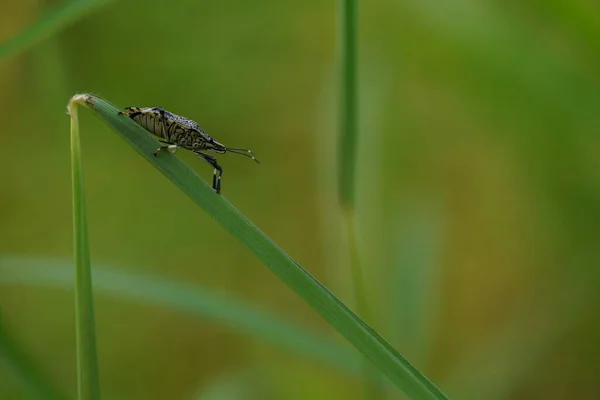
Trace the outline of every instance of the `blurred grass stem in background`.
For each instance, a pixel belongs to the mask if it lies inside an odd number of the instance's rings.
[[[87,97],[83,95],[77,95],[72,98],[68,106],[68,112],[71,118],[72,193],[73,197],[73,222],[74,244],[75,274],[75,304],[78,384],[78,400],[96,400],[100,398],[100,391],[98,367],[96,344],[91,267],[89,248],[81,156],[81,152],[77,106],[85,101]]]
[[[243,244],[277,276],[324,318],[358,350],[372,362],[399,388],[413,399],[446,399],[445,395],[362,320],[349,309],[327,289],[236,209],[221,195],[215,194],[212,188],[182,161],[173,154],[157,157],[151,155],[161,144],[143,128],[127,117],[119,115],[120,110],[100,98],[90,95],[76,95],[75,101],[90,108],[94,114],[110,126],[132,147],[162,173],[233,236]]]
[[[352,277],[354,298],[358,314],[368,322],[373,323],[373,315],[370,311],[363,269],[360,260],[359,243],[355,203],[356,191],[356,160],[358,137],[358,121],[357,64],[358,9],[358,0],[339,0],[340,30],[339,34],[340,46],[340,82],[339,101],[340,105],[339,124],[340,128],[338,146],[338,188],[339,198],[346,230],[347,243],[350,254],[350,266]],[[372,365],[366,361],[365,370],[365,383],[367,387],[366,398],[382,398],[384,394],[384,388],[380,381],[367,378],[372,374]]]
[[[44,13],[31,27],[23,30],[19,33],[5,42],[0,44],[0,58],[18,55],[37,43],[64,29],[71,24],[80,20],[88,14],[103,6],[115,1],[113,0],[72,0],[58,6],[52,11]]]
[[[313,332],[302,325],[288,320],[242,299],[200,286],[168,279],[161,275],[155,276],[140,272],[128,272],[127,268],[95,263],[93,273],[93,284],[97,295],[159,308],[163,308],[211,323],[225,326],[248,337],[267,343],[305,359],[311,360],[317,364],[326,365],[354,379],[360,376],[363,358],[347,345],[327,336]],[[65,260],[48,257],[10,256],[0,255],[0,286],[20,285],[56,289],[70,289],[74,286],[72,278],[73,263]],[[7,342],[2,339],[0,330],[0,342]]]
[[[338,171],[339,181],[339,196],[342,206],[353,209],[355,197],[355,174],[358,133],[357,94],[357,39],[358,23],[357,0],[339,0],[340,14],[340,55],[339,59],[341,76],[340,95],[340,134],[338,152],[339,167]]]

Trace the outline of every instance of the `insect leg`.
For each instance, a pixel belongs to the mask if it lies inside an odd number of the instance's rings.
[[[161,151],[169,149],[174,149],[174,152],[178,146],[173,144],[165,146],[162,146],[156,150],[153,154],[155,156],[157,156]],[[163,143],[165,143],[164,141]]]
[[[130,107],[128,107],[124,109],[126,110],[121,110],[116,114],[120,115],[124,115],[132,119],[137,116],[141,114],[141,112],[137,111],[131,111]]]
[[[220,194],[221,188],[221,184],[222,168],[217,162],[216,158],[212,156],[199,152],[193,152],[208,163],[213,166],[213,188],[217,192],[215,193]],[[219,174],[217,178],[217,170]]]
[[[154,107],[153,110],[158,112],[160,116],[161,124],[160,134],[165,138],[168,138],[167,130],[168,130],[167,122],[167,118],[165,114],[165,110],[161,107]],[[174,125],[176,124],[171,124]]]

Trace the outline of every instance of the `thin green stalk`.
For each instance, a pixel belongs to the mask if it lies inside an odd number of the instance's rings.
[[[350,253],[350,265],[353,281],[355,301],[358,313],[362,318],[368,321],[373,321],[374,317],[369,305],[367,298],[366,286],[359,255],[357,230],[354,209],[344,208],[344,215],[346,223],[348,238],[348,245]],[[371,363],[363,359],[363,371],[365,386],[365,398],[370,399],[376,398],[382,400],[385,396],[385,388],[381,379],[381,375],[374,369]]]
[[[439,291],[440,278],[439,257],[443,248],[441,232],[442,216],[434,206],[421,200],[418,207],[410,207],[403,216],[394,218],[394,226],[388,234],[389,259],[394,260],[393,269],[387,277],[385,299],[386,304],[402,305],[401,309],[394,307],[386,313],[386,331],[395,338],[394,344],[401,344],[411,351],[409,355],[422,369],[430,359],[433,339],[436,335],[436,328],[434,323],[439,305]]]
[[[360,265],[359,258],[355,201],[355,173],[358,133],[357,79],[356,72],[357,59],[356,54],[357,18],[357,0],[341,0],[340,6],[341,10],[341,68],[340,115],[339,150],[338,158],[339,162],[339,198],[346,226],[348,245],[350,256],[356,302],[360,314],[366,319],[367,308],[366,293],[362,270]]]
[[[339,197],[343,207],[353,208],[355,197],[355,177],[356,155],[358,125],[357,102],[357,25],[358,21],[357,14],[357,0],[340,0],[341,29],[340,36],[341,43],[340,50],[341,76],[340,105],[340,130],[339,153],[338,157],[339,163],[338,173],[339,179]]]
[[[78,400],[96,400],[100,398],[100,392],[96,345],[91,268],[87,227],[81,157],[78,115],[76,102],[70,101],[68,108],[71,119],[71,140],[72,174],[74,246],[75,272],[75,305],[78,383]]]
[[[369,308],[365,283],[359,255],[359,245],[355,203],[356,160],[358,136],[357,55],[358,14],[357,9],[358,0],[340,0],[341,29],[340,33],[341,47],[340,64],[341,69],[340,106],[339,164],[338,172],[339,180],[339,197],[347,232],[348,248],[350,252],[350,264],[354,289],[355,301],[359,315],[369,321],[374,320]],[[367,398],[382,398],[384,394],[384,387],[373,379],[366,379]],[[373,375],[371,364],[365,364],[365,376]]]
[[[234,237],[244,245],[280,279],[291,288],[339,332],[360,352],[395,383],[397,387],[414,399],[443,399],[447,398],[438,388],[416,369],[360,318],[356,315],[310,274],[228,202],[223,195],[219,195],[189,167],[175,155],[166,153],[154,158],[153,153],[161,144],[144,129],[125,116],[118,114],[119,110],[100,98],[90,95],[77,95],[71,100],[71,104],[81,104],[88,107],[132,146],[135,150],[160,171]]]
[[[366,286],[363,271],[361,265],[358,244],[359,243],[355,217],[355,213],[351,210],[346,209],[344,215],[346,223],[348,238],[348,243],[350,255],[350,267],[352,272],[355,289],[355,297],[356,305],[363,318],[368,319],[372,317],[368,304],[366,290]]]

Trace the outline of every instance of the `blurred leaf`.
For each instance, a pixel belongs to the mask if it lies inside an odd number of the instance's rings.
[[[56,9],[45,13],[30,27],[19,33],[0,45],[0,58],[12,56],[16,55],[26,50],[32,46],[58,32],[103,6],[108,4],[114,0],[73,0],[56,7]]]
[[[410,209],[399,221],[396,228],[396,234],[389,237],[396,239],[390,245],[397,262],[390,275],[389,284],[387,291],[389,307],[387,315],[389,323],[389,332],[397,347],[409,349],[412,357],[422,362],[416,362],[423,367],[429,356],[428,350],[432,348],[435,331],[432,325],[432,311],[437,303],[438,285],[440,272],[437,268],[442,246],[439,236],[441,230],[439,213],[432,207],[424,206],[422,202],[419,207]]]
[[[42,375],[38,370],[33,362],[27,355],[24,349],[20,347],[18,341],[9,333],[5,323],[0,316],[0,360],[12,370],[14,374],[21,382],[25,390],[31,399],[57,400],[66,399],[63,395],[57,392]]]
[[[284,320],[280,317],[250,305],[246,302],[203,288],[181,282],[169,282],[163,277],[155,277],[138,273],[130,273],[101,265],[94,265],[93,282],[95,289],[118,298],[131,299],[140,303],[170,308],[200,318],[205,318],[224,324],[233,329],[259,338],[300,356],[311,358],[318,362],[326,363],[345,373],[356,375],[360,370],[358,357],[352,350],[330,340],[308,331],[304,328]],[[73,284],[72,275],[72,264],[58,259],[22,257],[0,257],[0,284],[38,285],[48,287],[71,288]]]
[[[243,371],[235,371],[224,374],[210,381],[209,385],[199,390],[195,396],[196,400],[259,400],[274,399],[278,398],[268,386],[267,382],[263,379],[258,371],[248,370]]]
[[[567,117],[586,115],[594,118],[599,104],[597,93],[600,82],[594,74],[585,75],[572,59],[561,54],[552,46],[552,42],[533,29],[531,25],[511,14],[505,7],[500,8],[492,2],[459,3],[448,0],[420,0],[398,4],[403,13],[410,13],[412,18],[425,26],[429,35],[433,35],[448,43],[454,55],[462,65],[469,68],[469,78],[462,82],[470,84],[468,89],[476,93],[478,103],[483,98],[501,114],[506,111],[497,105],[503,102],[526,105],[526,107],[515,107],[515,111],[524,111],[521,119],[525,120],[540,112],[543,118],[556,115]],[[519,96],[515,96],[514,87],[519,88]],[[461,87],[458,91],[464,91],[467,87]]]
[[[118,115],[119,110],[110,104],[97,97],[89,95],[78,95],[71,99],[71,104],[79,104],[87,106],[100,118],[110,126],[142,156],[160,171],[233,236],[243,244],[261,260],[274,274],[291,288],[337,330],[358,350],[371,361],[401,389],[414,398],[419,399],[441,399],[446,398],[441,391],[405,359],[371,328],[350,310],[327,289],[228,202],[223,196],[218,194],[191,169],[173,154],[165,153],[158,157],[151,155],[161,144],[146,131],[126,116]]]
[[[86,210],[82,167],[77,104],[70,102],[68,109],[71,119],[71,146],[72,168],[73,222],[75,271],[75,309],[77,354],[78,400],[95,400],[100,398],[100,392],[93,301],[93,295]]]
[[[597,3],[584,0],[537,0],[527,5],[534,6],[534,10],[538,13],[538,18],[542,17],[546,17],[555,23],[553,27],[558,30],[565,30],[588,48],[593,55],[597,58],[597,54],[596,50],[600,44],[600,16]]]

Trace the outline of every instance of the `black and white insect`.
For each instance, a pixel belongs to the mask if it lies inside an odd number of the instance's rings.
[[[159,141],[166,144],[157,149],[153,154],[157,156],[161,151],[166,150],[174,151],[178,148],[186,149],[191,151],[209,164],[213,166],[213,189],[219,194],[221,190],[222,167],[217,163],[216,157],[200,152],[209,151],[221,154],[229,152],[246,156],[259,163],[251,150],[238,148],[229,148],[218,142],[204,131],[199,124],[194,121],[167,111],[160,107],[128,107],[118,113],[128,117],[157,137]]]

